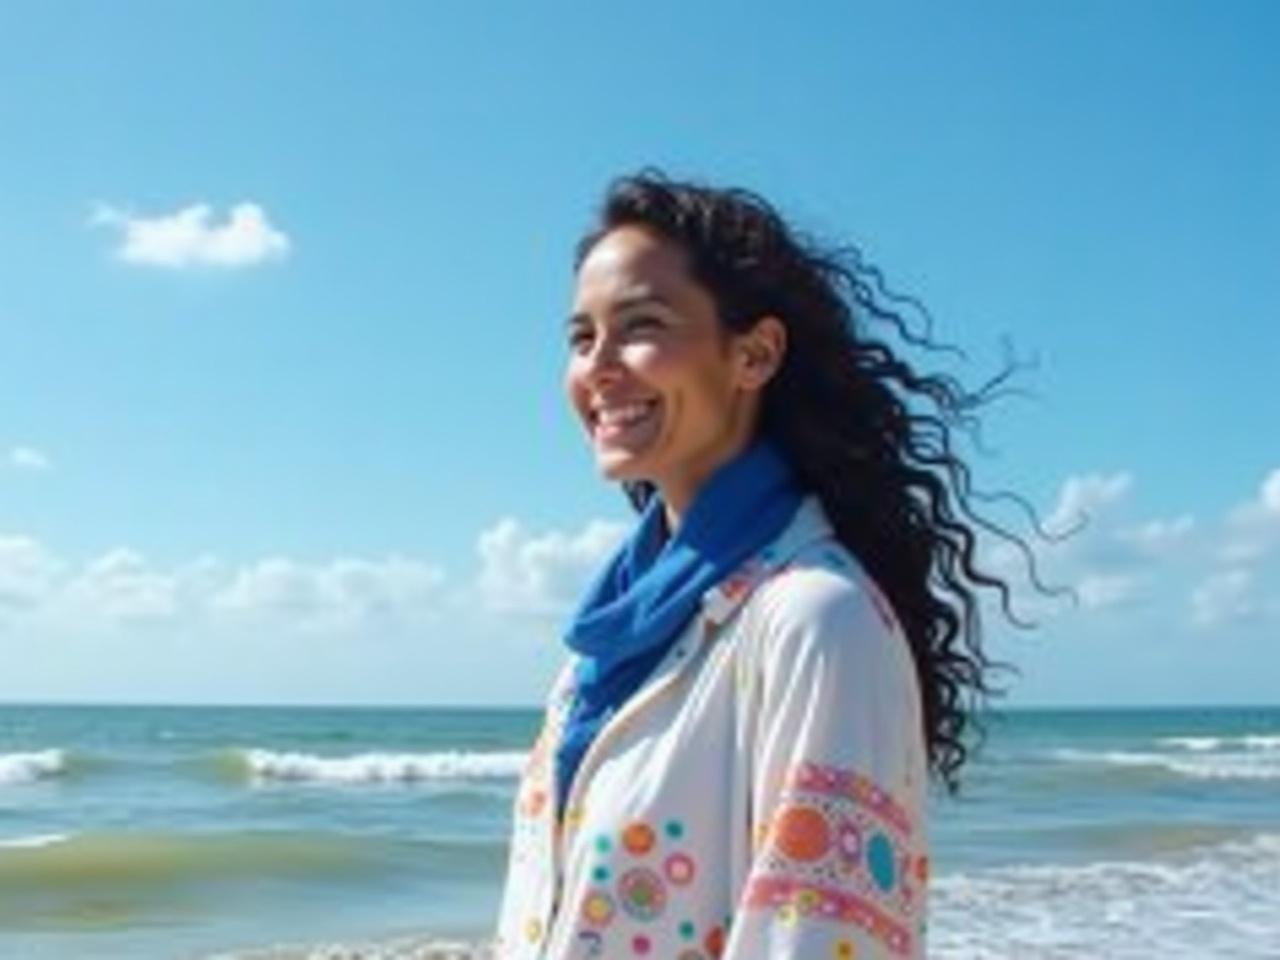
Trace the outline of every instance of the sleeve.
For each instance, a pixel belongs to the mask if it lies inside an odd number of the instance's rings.
[[[752,773],[751,858],[733,920],[724,960],[770,960],[822,958],[880,960],[923,957],[925,898],[928,864],[923,818],[926,779],[918,688],[910,650],[887,605],[870,580],[819,569],[787,572],[761,598],[758,642],[759,684]]]

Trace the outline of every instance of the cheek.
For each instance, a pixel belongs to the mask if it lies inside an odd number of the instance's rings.
[[[668,346],[658,343],[635,343],[625,348],[621,358],[623,366],[632,376],[645,380],[660,381],[671,378],[673,369],[678,369],[680,361],[679,354]]]
[[[702,354],[697,343],[677,342],[637,345],[628,365],[630,370],[656,390],[682,398],[682,405],[687,405],[708,392],[708,388],[716,382],[717,372]]]
[[[587,396],[585,382],[581,365],[578,361],[571,359],[565,365],[562,377],[562,390],[571,407],[580,413],[584,409]]]

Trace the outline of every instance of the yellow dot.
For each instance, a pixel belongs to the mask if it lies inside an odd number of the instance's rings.
[[[754,838],[753,837],[754,850],[757,851],[763,846],[768,837],[770,830],[770,823],[767,821],[761,823],[757,826]]]
[[[852,960],[855,956],[855,948],[853,942],[846,938],[842,938],[835,943],[833,953],[834,957],[838,960]]]
[[[820,899],[818,895],[812,890],[805,889],[796,894],[795,899],[795,905],[802,914],[809,914],[817,907]]]
[[[526,923],[525,928],[525,937],[530,942],[537,942],[542,937],[542,924],[540,920],[536,918],[529,918]]]

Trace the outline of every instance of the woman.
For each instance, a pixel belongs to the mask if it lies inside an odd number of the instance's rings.
[[[796,235],[762,198],[741,191],[712,189],[644,173],[613,184],[597,228],[579,246],[575,307],[568,325],[567,392],[605,477],[622,483],[641,513],[636,529],[592,586],[566,634],[572,656],[550,696],[545,723],[520,786],[497,949],[501,958],[866,958],[923,956],[928,864],[924,811],[929,772],[954,788],[969,711],[987,688],[972,587],[1005,585],[975,570],[965,467],[951,455],[949,426],[965,422],[973,398],[945,377],[920,377],[862,327],[867,315],[889,321],[918,344],[864,280],[876,272],[822,251]],[[931,401],[934,414],[915,413],[907,401]]]

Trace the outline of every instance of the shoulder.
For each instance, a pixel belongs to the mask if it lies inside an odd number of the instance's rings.
[[[747,629],[752,635],[754,654],[761,667],[791,670],[802,660],[818,659],[825,667],[862,678],[874,677],[879,684],[888,680],[915,687],[915,673],[908,642],[886,597],[859,562],[841,543],[833,537],[811,542],[762,583],[751,598]]]
[[[753,600],[758,624],[772,634],[819,629],[824,633],[842,629],[856,629],[887,641],[906,642],[896,616],[883,592],[853,555],[837,540],[830,538],[810,543],[760,584]]]

